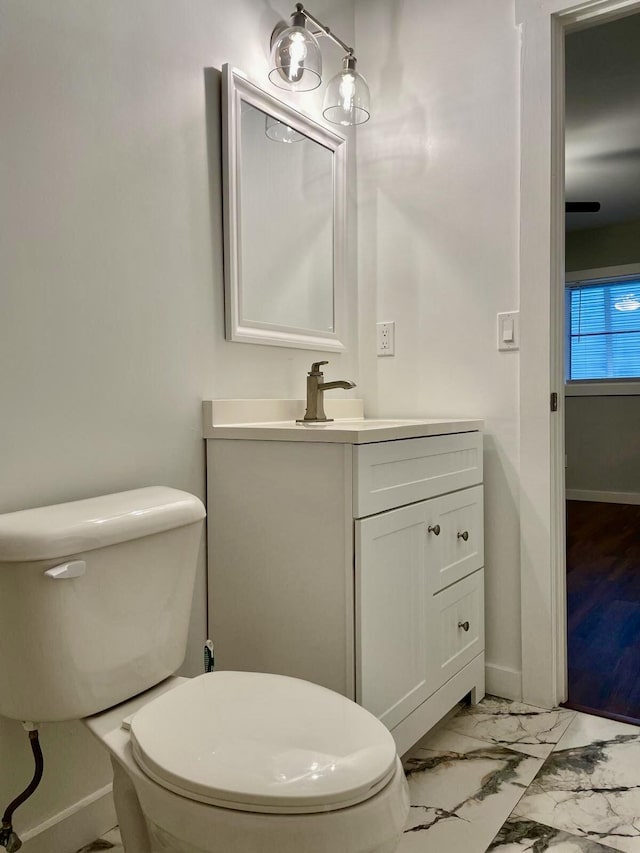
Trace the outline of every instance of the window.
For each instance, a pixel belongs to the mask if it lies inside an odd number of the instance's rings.
[[[640,378],[640,276],[632,278],[574,282],[567,287],[567,381]]]

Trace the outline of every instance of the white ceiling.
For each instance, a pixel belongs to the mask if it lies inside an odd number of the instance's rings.
[[[567,230],[598,227],[640,218],[640,13],[608,23],[569,34],[566,38],[566,201],[600,201],[602,206],[598,214],[572,214],[567,216]]]

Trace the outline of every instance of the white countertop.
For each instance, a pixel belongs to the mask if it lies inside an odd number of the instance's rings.
[[[442,418],[408,419],[369,419],[364,417],[362,400],[351,399],[333,400],[325,399],[325,408],[328,417],[335,417],[333,421],[321,424],[298,424],[295,419],[304,415],[305,404],[303,400],[218,400],[203,402],[203,433],[205,438],[287,441],[307,441],[358,444],[476,431],[483,429],[483,421],[476,419]]]

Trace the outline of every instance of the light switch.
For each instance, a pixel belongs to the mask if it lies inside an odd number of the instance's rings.
[[[498,349],[502,351],[511,351],[519,349],[519,312],[510,312],[498,313],[497,318],[497,339]]]

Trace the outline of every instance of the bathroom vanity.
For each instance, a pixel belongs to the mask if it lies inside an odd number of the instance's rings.
[[[297,424],[304,411],[304,401],[205,401],[203,408],[207,453],[209,557],[209,631],[215,647],[216,668],[273,672],[311,680],[357,700],[390,728],[401,755],[469,692],[475,702],[484,695],[484,654],[482,422],[477,420],[364,420],[361,400],[326,400],[327,414],[336,420],[322,425]]]

